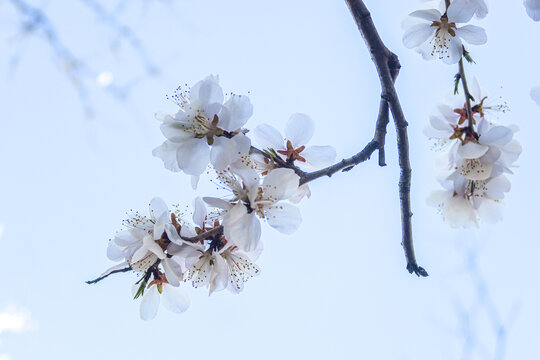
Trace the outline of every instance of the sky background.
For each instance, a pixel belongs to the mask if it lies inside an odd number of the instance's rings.
[[[439,189],[433,167],[432,143],[421,134],[430,116],[451,92],[457,67],[424,60],[401,44],[403,18],[423,5],[415,1],[365,1],[383,40],[399,57],[403,66],[396,85],[409,126],[412,179],[413,228],[417,260],[431,275],[422,279],[407,273],[401,245],[397,158],[393,123],[388,126],[385,168],[377,167],[377,157],[347,173],[313,182],[311,199],[301,202],[303,224],[293,236],[286,236],[264,225],[260,276],[249,281],[241,295],[221,292],[208,297],[207,290],[187,287],[193,302],[187,313],[176,315],[161,307],[155,320],[146,323],[138,317],[139,301],[132,301],[131,286],[137,279],[134,273],[123,273],[91,286],[84,283],[114,264],[105,257],[107,241],[119,230],[129,208],[145,212],[151,197],[161,196],[170,204],[190,204],[195,195],[187,176],[167,171],[151,151],[163,141],[155,111],[176,112],[176,106],[165,98],[180,84],[193,84],[209,74],[219,74],[224,91],[250,95],[255,114],[245,127],[252,128],[265,121],[282,130],[291,113],[304,112],[317,122],[312,144],[335,146],[340,160],[359,151],[372,138],[380,96],[379,81],[368,52],[344,1],[285,0],[263,1],[113,1],[106,8],[120,24],[128,24],[142,44],[119,38],[116,24],[81,1],[28,1],[46,12],[64,46],[88,65],[79,79],[87,94],[83,102],[66,73],[66,67],[39,33],[23,33],[19,16],[9,1],[0,1],[0,281],[0,360],[67,359],[217,358],[224,359],[444,359],[538,359],[540,355],[540,315],[538,217],[538,169],[540,110],[529,97],[530,87],[540,84],[538,35],[540,24],[529,20],[520,1],[491,2],[488,18],[474,22],[487,30],[488,44],[469,48],[477,64],[465,66],[469,78],[476,77],[489,94],[508,103],[512,111],[492,120],[504,125],[517,124],[522,130],[515,135],[524,148],[505,202],[504,222],[466,230],[452,230],[424,200],[431,191]],[[197,195],[216,195],[215,186],[203,178]],[[115,79],[110,87],[99,86],[96,75],[110,71]]]

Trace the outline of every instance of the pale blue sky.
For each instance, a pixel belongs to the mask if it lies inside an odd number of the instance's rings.
[[[495,335],[487,306],[492,301],[503,322],[511,319],[506,346],[506,359],[536,359],[540,354],[540,293],[538,289],[538,168],[540,110],[528,96],[531,86],[540,84],[538,36],[540,25],[529,20],[520,1],[490,3],[490,15],[477,23],[487,30],[488,44],[470,49],[477,65],[467,66],[468,76],[475,75],[490,94],[501,96],[513,110],[497,120],[506,125],[515,123],[522,129],[516,136],[524,148],[506,200],[505,219],[500,224],[468,230],[451,230],[433,208],[425,206],[426,194],[438,188],[432,164],[435,154],[421,132],[435,108],[450,92],[457,67],[425,61],[401,44],[401,20],[421,6],[415,1],[366,1],[385,43],[400,57],[402,68],[397,87],[409,126],[413,182],[412,186],[413,226],[418,261],[431,275],[424,280],[408,274],[401,246],[397,184],[399,174],[392,123],[387,138],[387,168],[378,168],[376,158],[347,173],[312,183],[313,197],[301,204],[303,224],[297,233],[287,237],[266,226],[262,229],[265,249],[259,261],[262,275],[249,281],[241,295],[222,292],[208,297],[206,290],[187,287],[193,302],[187,313],[175,315],[162,308],[154,321],[145,323],[138,318],[139,302],[130,299],[134,273],[119,274],[93,286],[83,283],[113,264],[105,256],[107,240],[115,234],[129,209],[145,210],[150,198],[161,195],[168,203],[189,204],[195,195],[186,176],[168,172],[150,152],[163,141],[155,111],[175,112],[175,105],[165,99],[178,84],[192,84],[209,74],[219,74],[224,90],[242,94],[250,92],[255,114],[247,125],[248,129],[266,121],[281,130],[291,113],[304,112],[317,122],[313,144],[335,145],[340,159],[356,153],[372,138],[380,95],[379,81],[364,44],[344,1],[206,1],[135,2],[118,15],[121,21],[130,24],[140,36],[149,59],[161,69],[159,76],[147,77],[136,53],[125,46],[112,55],[108,48],[112,32],[79,2],[47,1],[45,9],[53,19],[62,40],[97,72],[111,71],[120,85],[140,78],[122,103],[92,83],[87,84],[95,117],[84,117],[80,100],[44,42],[37,37],[18,38],[17,20],[9,2],[0,2],[0,194],[0,223],[6,228],[0,239],[0,311],[11,303],[28,309],[38,327],[20,334],[0,333],[0,352],[13,360],[185,358],[256,359],[494,359]],[[479,302],[470,253],[478,254],[475,261],[490,293]],[[467,322],[472,330],[471,341],[482,346],[467,357],[462,357]],[[215,191],[215,186],[201,180],[200,195]],[[12,55],[20,55],[17,68],[9,68]]]

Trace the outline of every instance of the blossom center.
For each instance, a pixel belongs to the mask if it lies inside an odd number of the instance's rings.
[[[305,148],[305,146],[301,146],[295,149],[292,144],[291,140],[287,140],[286,146],[287,146],[286,150],[278,150],[277,152],[280,154],[285,156],[289,162],[293,162],[296,160],[303,162],[306,162],[305,158],[300,155],[300,151],[301,153]]]

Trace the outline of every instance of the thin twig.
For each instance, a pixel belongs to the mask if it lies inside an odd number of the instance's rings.
[[[380,80],[384,100],[388,102],[394,120],[397,136],[400,171],[399,189],[401,209],[402,235],[402,245],[404,249],[407,263],[407,268],[410,273],[414,273],[419,276],[428,276],[427,272],[417,264],[414,252],[412,233],[412,224],[411,220],[412,214],[410,202],[411,169],[409,159],[407,127],[408,125],[401,108],[397,94],[394,86],[393,71],[391,71],[389,63],[391,61],[395,69],[399,62],[397,56],[388,50],[380,38],[369,12],[362,0],[346,0],[347,3],[374,61]]]
[[[459,72],[465,97],[466,99],[466,109],[468,120],[468,126],[470,130],[473,130],[473,121],[471,101],[472,96],[469,91],[465,74],[463,62],[463,61],[462,57],[459,62]]]
[[[345,171],[349,170],[356,165],[369,159],[372,153],[381,148],[378,142],[373,140],[368,143],[364,149],[355,155],[350,158],[343,160],[333,165],[323,169],[309,173],[305,173],[300,179],[300,185],[307,183],[321,177],[326,176],[330,177],[334,174],[340,171]]]
[[[128,267],[112,271],[105,275],[99,277],[93,280],[87,281],[85,282],[88,284],[94,284],[100,281],[113,274],[118,273],[127,272],[133,269],[129,266]]]

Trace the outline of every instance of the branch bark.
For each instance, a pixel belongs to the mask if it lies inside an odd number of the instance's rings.
[[[465,73],[464,69],[463,58],[461,58],[459,62],[459,73],[462,84],[466,101],[466,109],[468,120],[468,126],[470,130],[473,130],[473,125],[474,121],[472,111],[471,100],[472,96],[469,91]]]
[[[392,113],[397,134],[397,138],[400,170],[399,191],[401,210],[402,234],[402,245],[404,249],[407,263],[407,269],[410,273],[414,273],[418,276],[428,276],[427,272],[417,264],[413,245],[410,198],[411,170],[409,159],[409,151],[407,129],[408,124],[402,111],[397,93],[394,86],[394,82],[397,77],[400,67],[398,57],[385,46],[380,37],[372,20],[370,13],[362,0],[346,0],[346,1],[366,44],[370,51],[372,59],[375,64],[379,77],[382,90],[380,110],[384,113],[386,103]]]

